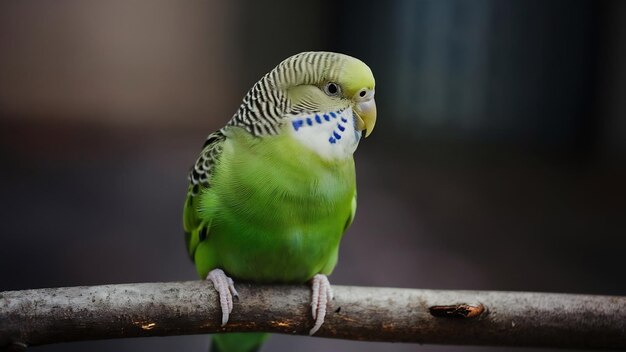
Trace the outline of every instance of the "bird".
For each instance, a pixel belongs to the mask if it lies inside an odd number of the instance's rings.
[[[257,81],[247,93],[238,109],[224,127],[208,135],[201,152],[188,175],[189,184],[183,211],[183,224],[188,252],[200,277],[210,281],[218,293],[222,316],[222,326],[226,325],[233,308],[233,300],[238,298],[234,280],[258,283],[311,284],[311,312],[314,322],[309,335],[315,334],[322,325],[333,293],[328,278],[337,263],[340,240],[354,219],[357,199],[354,153],[361,139],[370,135],[376,123],[375,80],[371,69],[359,59],[341,53],[309,51],[288,57]],[[257,351],[267,337],[267,333],[225,333],[212,335],[213,351]]]

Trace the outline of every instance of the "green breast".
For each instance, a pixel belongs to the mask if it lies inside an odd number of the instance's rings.
[[[236,128],[230,128],[221,157],[211,181],[211,188],[200,196],[200,217],[211,224],[207,239],[200,244],[196,253],[196,263],[203,266],[202,271],[220,267],[236,279],[260,282],[304,282],[317,273],[330,273],[335,265],[339,243],[345,228],[351,219],[356,188],[353,158],[330,161],[325,160],[284,133],[278,136],[256,138]]]

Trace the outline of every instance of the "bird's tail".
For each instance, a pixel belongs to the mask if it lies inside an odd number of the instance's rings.
[[[224,333],[222,334],[216,334],[212,336],[211,352],[254,352],[258,351],[263,343],[270,335],[266,333]]]

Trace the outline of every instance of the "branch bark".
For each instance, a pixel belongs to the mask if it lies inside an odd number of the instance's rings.
[[[454,291],[334,286],[335,296],[324,324],[315,336],[359,340],[437,344],[626,349],[626,297],[535,293],[481,291]],[[127,284],[0,292],[0,347],[19,349],[28,346],[82,340],[213,333],[262,331],[278,333],[306,335],[313,324],[310,312],[310,292],[308,286],[270,286],[237,284],[240,299],[235,306],[229,322],[225,327],[220,327],[221,315],[216,294],[210,283],[199,281],[184,282]]]

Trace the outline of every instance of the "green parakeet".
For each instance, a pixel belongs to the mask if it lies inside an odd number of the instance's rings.
[[[356,184],[353,154],[361,138],[370,134],[376,122],[375,80],[369,67],[361,61],[346,55],[329,52],[303,52],[286,59],[259,80],[248,92],[238,110],[225,127],[209,135],[189,176],[190,183],[184,208],[184,225],[188,250],[200,276],[211,280],[220,297],[223,325],[227,324],[236,294],[233,279],[264,283],[312,283],[312,313],[315,323],[310,332],[314,334],[322,325],[332,293],[327,277],[336,265],[341,237],[353,220],[356,207]],[[224,351],[248,351],[258,349],[267,334],[214,334],[213,348]]]

